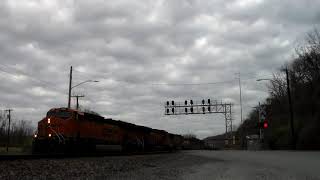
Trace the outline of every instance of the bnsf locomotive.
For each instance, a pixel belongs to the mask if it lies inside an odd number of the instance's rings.
[[[89,113],[67,108],[55,108],[48,111],[46,117],[39,121],[37,131],[33,139],[33,152],[36,153],[44,152],[48,153],[53,152],[93,152],[101,150],[140,151],[169,150],[180,149],[183,142],[183,137],[179,135],[171,134],[165,131],[150,128],[116,120],[108,119],[95,114]]]

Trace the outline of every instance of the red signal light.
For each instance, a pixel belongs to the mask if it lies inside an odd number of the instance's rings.
[[[268,128],[268,122],[264,122],[263,124],[263,128],[266,129]]]

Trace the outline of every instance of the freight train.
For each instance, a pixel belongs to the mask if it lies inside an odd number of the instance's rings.
[[[176,150],[181,148],[184,140],[182,136],[169,133],[163,130],[159,130],[133,124],[122,121],[109,119],[93,113],[82,112],[80,111],[68,108],[53,108],[47,112],[46,116],[42,120],[38,122],[37,132],[34,134],[33,141],[33,153],[38,153],[75,152],[93,152],[107,150],[112,150],[126,152],[137,152],[165,150]]]

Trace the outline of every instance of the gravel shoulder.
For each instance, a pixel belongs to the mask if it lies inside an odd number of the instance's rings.
[[[131,179],[136,180],[164,179],[168,180],[191,179],[241,179],[245,180],[250,179],[306,179],[311,180],[316,179],[320,179],[318,168],[319,153],[307,153],[295,152],[291,153],[281,152],[264,152],[260,151],[256,152],[248,151],[180,151],[182,152],[142,155],[124,156],[86,157],[78,158],[56,159],[19,160],[7,161],[0,161],[0,179]],[[262,154],[264,158],[259,158]]]
[[[179,152],[175,153],[154,154],[148,155],[122,156],[89,157],[62,159],[48,159],[26,160],[0,161],[0,179],[140,179],[182,179],[183,174],[186,172],[192,172],[192,169],[188,168],[197,165],[201,165],[209,162],[210,160],[205,157],[201,157],[193,155],[188,155],[183,152]]]

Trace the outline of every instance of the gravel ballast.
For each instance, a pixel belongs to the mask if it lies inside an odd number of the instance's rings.
[[[58,159],[47,159],[25,160],[0,161],[0,179],[178,179],[186,169],[188,172],[188,168],[197,164],[203,164],[209,161],[208,159],[186,154],[181,152],[177,152],[175,153],[168,153],[145,155],[121,156],[89,157]]]

